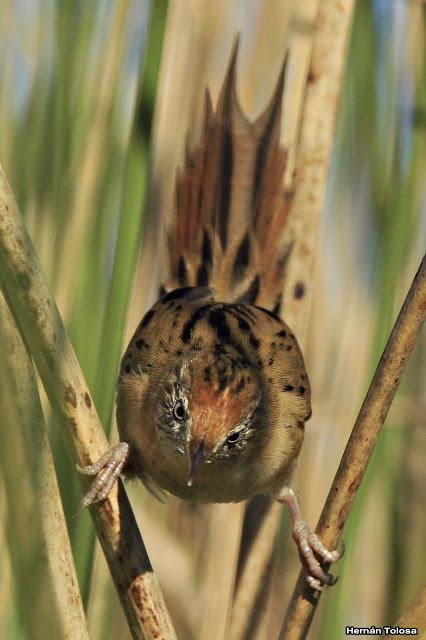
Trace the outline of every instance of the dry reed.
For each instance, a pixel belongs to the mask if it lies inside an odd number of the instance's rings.
[[[390,336],[355,424],[321,515],[316,532],[328,547],[335,548],[338,544],[357,492],[363,478],[375,444],[387,415],[409,358],[426,316],[426,255],[414,279]],[[307,584],[305,574],[301,572],[278,640],[298,640],[305,638],[320,597],[320,592],[313,592]]]
[[[1,282],[6,297],[22,335],[31,352],[51,403],[62,419],[61,423],[75,459],[82,465],[90,464],[104,452],[108,445],[83,376],[54,301],[49,292],[30,238],[22,221],[12,192],[2,169],[0,167],[0,254]],[[152,640],[159,637],[172,640],[175,636],[156,576],[153,571],[123,486],[120,481],[106,501],[92,508],[91,513],[134,639]]]

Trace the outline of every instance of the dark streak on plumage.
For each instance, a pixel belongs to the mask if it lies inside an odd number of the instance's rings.
[[[246,304],[230,304],[229,308],[236,311],[237,312],[245,318],[251,321],[256,321],[257,317],[251,306]]]
[[[240,330],[246,333],[251,330],[251,326],[245,318],[251,318],[249,314],[243,313],[243,307],[235,305],[226,305],[225,309],[227,314],[231,316],[236,319],[239,325]]]
[[[188,273],[184,257],[180,255],[178,263],[178,277],[179,285],[180,283],[183,287],[188,285]]]
[[[232,273],[231,278],[234,283],[243,278],[250,260],[250,238],[247,232],[243,238],[238,249],[232,268]]]
[[[212,307],[212,303],[209,303],[198,308],[190,317],[184,325],[181,334],[181,340],[186,343],[191,340],[192,332],[195,326],[199,320],[201,320],[208,310]]]
[[[212,348],[212,352],[217,356],[226,354],[227,353],[226,349],[224,345],[220,343],[215,343]]]
[[[143,318],[140,324],[140,328],[146,327],[155,314],[155,311],[152,309],[148,311]]]
[[[209,281],[209,278],[207,269],[205,265],[203,264],[202,264],[198,267],[196,277],[196,282],[197,286],[207,286]]]
[[[280,316],[281,311],[282,299],[282,295],[279,295],[273,308],[272,313],[278,317]]]
[[[242,332],[246,333],[250,331],[250,326],[248,322],[242,318],[238,318],[238,324],[239,328]]]
[[[202,262],[206,267],[210,267],[212,264],[212,248],[210,238],[206,230],[204,230],[204,234],[202,248]]]
[[[291,385],[286,385],[283,387],[283,391],[286,392],[290,392],[294,391],[294,387]]]
[[[229,376],[224,372],[218,372],[218,387],[220,391],[224,391],[229,384],[230,380]]]
[[[221,241],[222,247],[226,247],[227,242],[228,228],[229,210],[231,198],[232,176],[233,170],[233,151],[232,136],[229,129],[225,127],[222,144],[221,173],[218,181],[220,190],[218,196],[217,213],[219,237]],[[231,95],[228,99],[231,100]]]
[[[175,289],[170,292],[164,296],[161,301],[164,303],[168,302],[171,300],[175,300],[180,299],[186,296],[194,287],[184,287],[176,289]]]
[[[238,365],[242,368],[246,368],[250,367],[250,362],[247,357],[247,355],[243,348],[237,342],[229,341],[228,346],[233,348],[237,351],[238,355],[237,361]],[[212,350],[213,354],[217,356],[227,355],[228,353],[226,346],[222,343],[218,342],[213,345]]]
[[[136,340],[135,344],[138,349],[147,348],[149,348],[149,344],[142,338],[140,338]]]
[[[231,339],[231,335],[229,326],[226,320],[226,316],[225,312],[221,309],[217,309],[211,311],[209,315],[208,322],[215,330],[219,340],[228,341]]]
[[[251,334],[249,338],[250,345],[251,345],[253,349],[257,351],[258,350],[260,345],[260,341],[255,335]]]
[[[258,145],[255,164],[255,170],[254,179],[252,187],[252,202],[253,210],[257,212],[259,203],[259,198],[262,185],[262,181],[267,163],[268,152],[271,146],[271,142],[275,127],[279,124],[284,86],[284,75],[286,64],[286,60],[280,73],[272,101],[272,108],[265,128],[261,139]]]

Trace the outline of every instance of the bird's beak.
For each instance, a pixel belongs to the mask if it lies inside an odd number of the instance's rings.
[[[198,467],[200,463],[204,457],[204,440],[201,440],[196,448],[194,449],[190,446],[188,451],[189,459],[189,473],[188,477],[187,486],[192,486],[195,474]]]

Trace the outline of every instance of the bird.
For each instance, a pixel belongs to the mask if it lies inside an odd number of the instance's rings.
[[[287,505],[292,521],[292,531],[310,587],[321,590],[335,581],[321,564],[336,562],[342,553],[328,550],[302,518],[296,491],[296,471],[306,423],[311,416],[311,390],[303,356],[295,335],[280,316],[284,308],[281,293],[292,244],[286,232],[293,199],[293,191],[282,187],[288,152],[280,144],[283,94],[287,64],[287,55],[268,105],[253,122],[245,116],[238,98],[236,76],[238,40],[233,47],[215,110],[208,89],[205,94],[203,124],[199,143],[193,149],[187,144],[183,170],[177,172],[172,216],[168,222],[167,242],[168,272],[156,303],[142,318],[122,358],[117,387],[116,415],[120,442],[94,463],[78,470],[96,477],[80,504],[85,507],[106,498],[120,474],[138,477],[160,500],[166,491],[180,498],[205,503],[238,502],[260,495],[269,495]]]

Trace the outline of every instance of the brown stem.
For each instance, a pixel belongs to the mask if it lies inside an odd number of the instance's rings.
[[[373,449],[394,397],[406,365],[426,316],[426,255],[414,279],[390,336],[353,429],[321,515],[316,532],[327,548],[336,548],[371,456]],[[300,573],[278,640],[297,640],[305,638],[321,594],[315,593],[307,586],[304,574]]]
[[[0,273],[1,285],[22,336],[34,360],[51,403],[63,420],[64,432],[76,462],[83,466],[94,462],[107,449],[108,444],[78,362],[66,332],[54,300],[49,291],[31,240],[22,220],[10,186],[0,165]],[[176,638],[157,579],[153,571],[123,486],[120,482],[106,501],[91,508],[91,514],[130,628],[133,638],[147,640],[160,639],[171,640]]]

